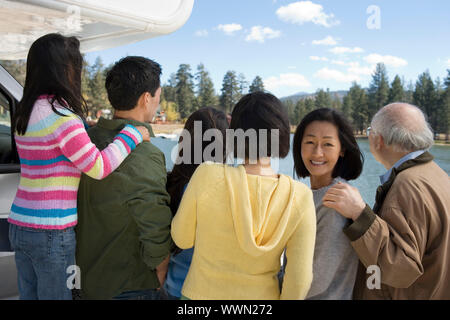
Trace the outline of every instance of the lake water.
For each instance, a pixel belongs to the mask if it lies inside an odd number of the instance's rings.
[[[376,189],[380,183],[379,176],[385,173],[386,169],[381,164],[376,161],[370,152],[368,141],[367,139],[359,139],[358,143],[364,155],[365,160],[362,175],[357,179],[349,183],[358,188],[363,198],[370,206],[374,206]],[[430,152],[435,158],[435,162],[448,174],[450,174],[450,146],[433,146]],[[156,137],[151,139],[153,143],[164,152],[166,159],[166,166],[168,171],[172,170],[173,164],[171,157],[171,152],[178,142],[173,140]],[[278,173],[279,172],[293,177],[294,169],[292,153],[290,152],[286,158],[280,160]],[[298,179],[302,182],[309,186],[310,186],[309,179]]]

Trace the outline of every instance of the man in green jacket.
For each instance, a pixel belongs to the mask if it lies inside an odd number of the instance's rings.
[[[82,176],[78,194],[78,224],[76,228],[77,242],[76,261],[81,273],[81,298],[86,299],[158,299],[160,288],[165,278],[170,250],[173,244],[170,234],[170,227],[172,216],[169,206],[169,196],[166,190],[166,171],[164,154],[150,142],[143,142],[137,147],[112,174],[103,180],[95,180],[85,175]],[[115,110],[113,120],[101,118],[96,126],[91,128],[88,132],[94,144],[100,149],[105,148],[126,124],[147,126],[151,137],[155,137],[149,123],[153,117],[159,104],[161,91],[160,84],[161,67],[153,61],[142,57],[126,57],[115,64],[108,74],[106,80],[106,87],[111,104]]]

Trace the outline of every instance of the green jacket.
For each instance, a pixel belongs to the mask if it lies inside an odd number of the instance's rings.
[[[140,143],[115,171],[103,180],[95,180],[83,174],[80,183],[78,194],[78,224],[76,228],[77,245],[76,252],[76,263],[81,269],[81,294],[84,299],[110,299],[123,292],[158,288],[160,285],[154,269],[168,256],[173,243],[170,234],[170,227],[172,216],[169,206],[170,198],[166,190],[166,171],[164,154],[150,142]],[[149,129],[150,135],[155,137],[150,125],[131,120],[119,119],[108,120],[101,118],[96,126],[87,131],[92,141],[101,151],[106,147],[126,124],[143,125]]]

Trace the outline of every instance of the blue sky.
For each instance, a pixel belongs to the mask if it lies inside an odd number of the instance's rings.
[[[181,63],[190,64],[193,75],[199,63],[203,63],[213,79],[216,92],[220,93],[223,77],[229,69],[244,74],[249,83],[258,75],[263,78],[266,89],[280,97],[300,92],[314,92],[320,88],[335,90],[348,90],[353,80],[365,87],[369,85],[374,67],[377,62],[385,62],[391,82],[397,73],[405,79],[406,84],[411,80],[415,83],[419,74],[428,69],[433,78],[444,78],[450,68],[450,0],[417,1],[395,0],[319,0],[305,1],[283,0],[195,0],[194,7],[190,18],[184,26],[172,34],[139,42],[129,45],[87,54],[87,60],[92,63],[99,55],[105,64],[110,64],[127,55],[142,55],[158,61],[163,67],[162,81],[166,82],[171,73],[175,73]]]

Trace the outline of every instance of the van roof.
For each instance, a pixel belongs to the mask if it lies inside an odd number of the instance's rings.
[[[82,52],[96,51],[119,46],[174,32],[186,23],[191,14],[194,0],[54,0],[0,0],[0,59],[9,60],[22,59],[26,57],[29,48],[36,39],[45,34],[56,32],[67,36],[72,35],[79,37]]]

